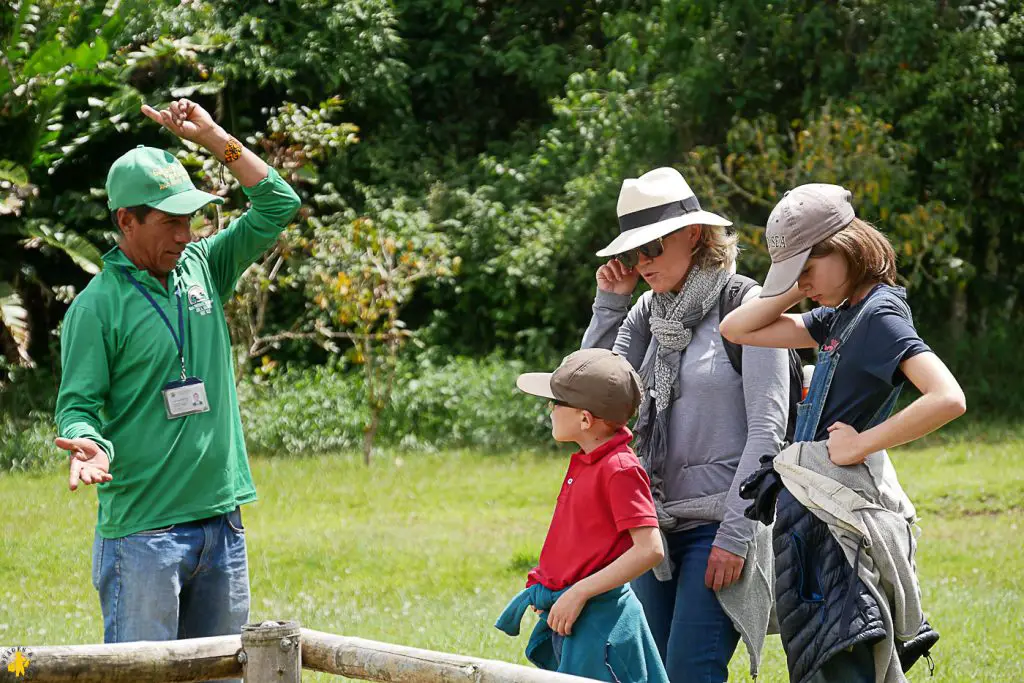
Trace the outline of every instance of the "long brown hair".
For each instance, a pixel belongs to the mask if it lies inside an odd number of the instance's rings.
[[[867,283],[882,283],[892,286],[896,285],[896,255],[892,246],[884,235],[870,224],[858,218],[854,218],[846,228],[817,244],[811,250],[810,257],[823,257],[837,252],[845,259],[848,269],[848,292],[852,293]]]

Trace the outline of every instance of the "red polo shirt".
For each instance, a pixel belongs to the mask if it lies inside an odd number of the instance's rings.
[[[648,477],[629,445],[633,433],[624,427],[604,444],[590,453],[580,452],[573,453],[557,502],[538,565],[529,573],[527,586],[539,583],[552,590],[557,591],[603,569],[633,546],[629,529],[658,525]]]

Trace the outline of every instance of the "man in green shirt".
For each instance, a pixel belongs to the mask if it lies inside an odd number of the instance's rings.
[[[242,186],[252,206],[224,230],[207,239],[193,240],[189,217],[209,203],[222,203],[223,199],[196,189],[183,166],[167,151],[139,146],[123,155],[112,165],[107,178],[108,205],[121,235],[120,244],[104,256],[104,268],[76,298],[65,317],[61,338],[63,372],[57,404],[58,447],[71,451],[69,487],[74,491],[79,483],[98,484],[99,516],[93,551],[92,580],[101,597],[105,642],[186,638],[238,633],[249,616],[249,581],[240,506],[256,499],[247,458],[235,388],[229,335],[222,306],[231,296],[239,275],[268,249],[297,212],[301,201],[279,174],[215,123],[207,112],[189,100],[178,100],[161,112],[144,105],[143,112],[179,137],[200,144],[223,162]]]

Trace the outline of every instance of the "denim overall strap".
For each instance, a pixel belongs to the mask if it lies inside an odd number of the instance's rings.
[[[797,417],[794,435],[794,443],[813,441],[835,369],[835,364],[830,353],[819,350],[818,356],[810,384],[807,397],[796,405]]]
[[[837,340],[829,351],[824,346],[819,348],[818,355],[807,398],[797,405],[798,414],[794,437],[794,442],[805,442],[814,441],[827,396],[840,358],[839,350],[862,319],[867,306],[862,306],[855,317],[843,328]],[[832,329],[826,337],[827,344],[832,344]],[[895,405],[895,399],[890,395],[891,403]]]
[[[903,387],[903,382],[893,387],[886,400],[874,415],[862,431],[870,429],[880,424],[889,418],[895,407],[898,398]]]

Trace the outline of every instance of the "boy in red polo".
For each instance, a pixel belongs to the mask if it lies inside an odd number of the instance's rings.
[[[523,392],[551,399],[552,437],[559,442],[576,442],[581,449],[572,455],[537,567],[530,571],[526,588],[508,606],[496,626],[514,636],[527,606],[532,606],[542,615],[527,647],[527,657],[542,668],[608,681],[668,681],[641,607],[628,582],[662,562],[664,552],[647,474],[628,444],[633,435],[625,426],[639,405],[642,391],[639,378],[626,360],[606,349],[581,350],[568,356],[554,373],[526,373],[516,383]]]

